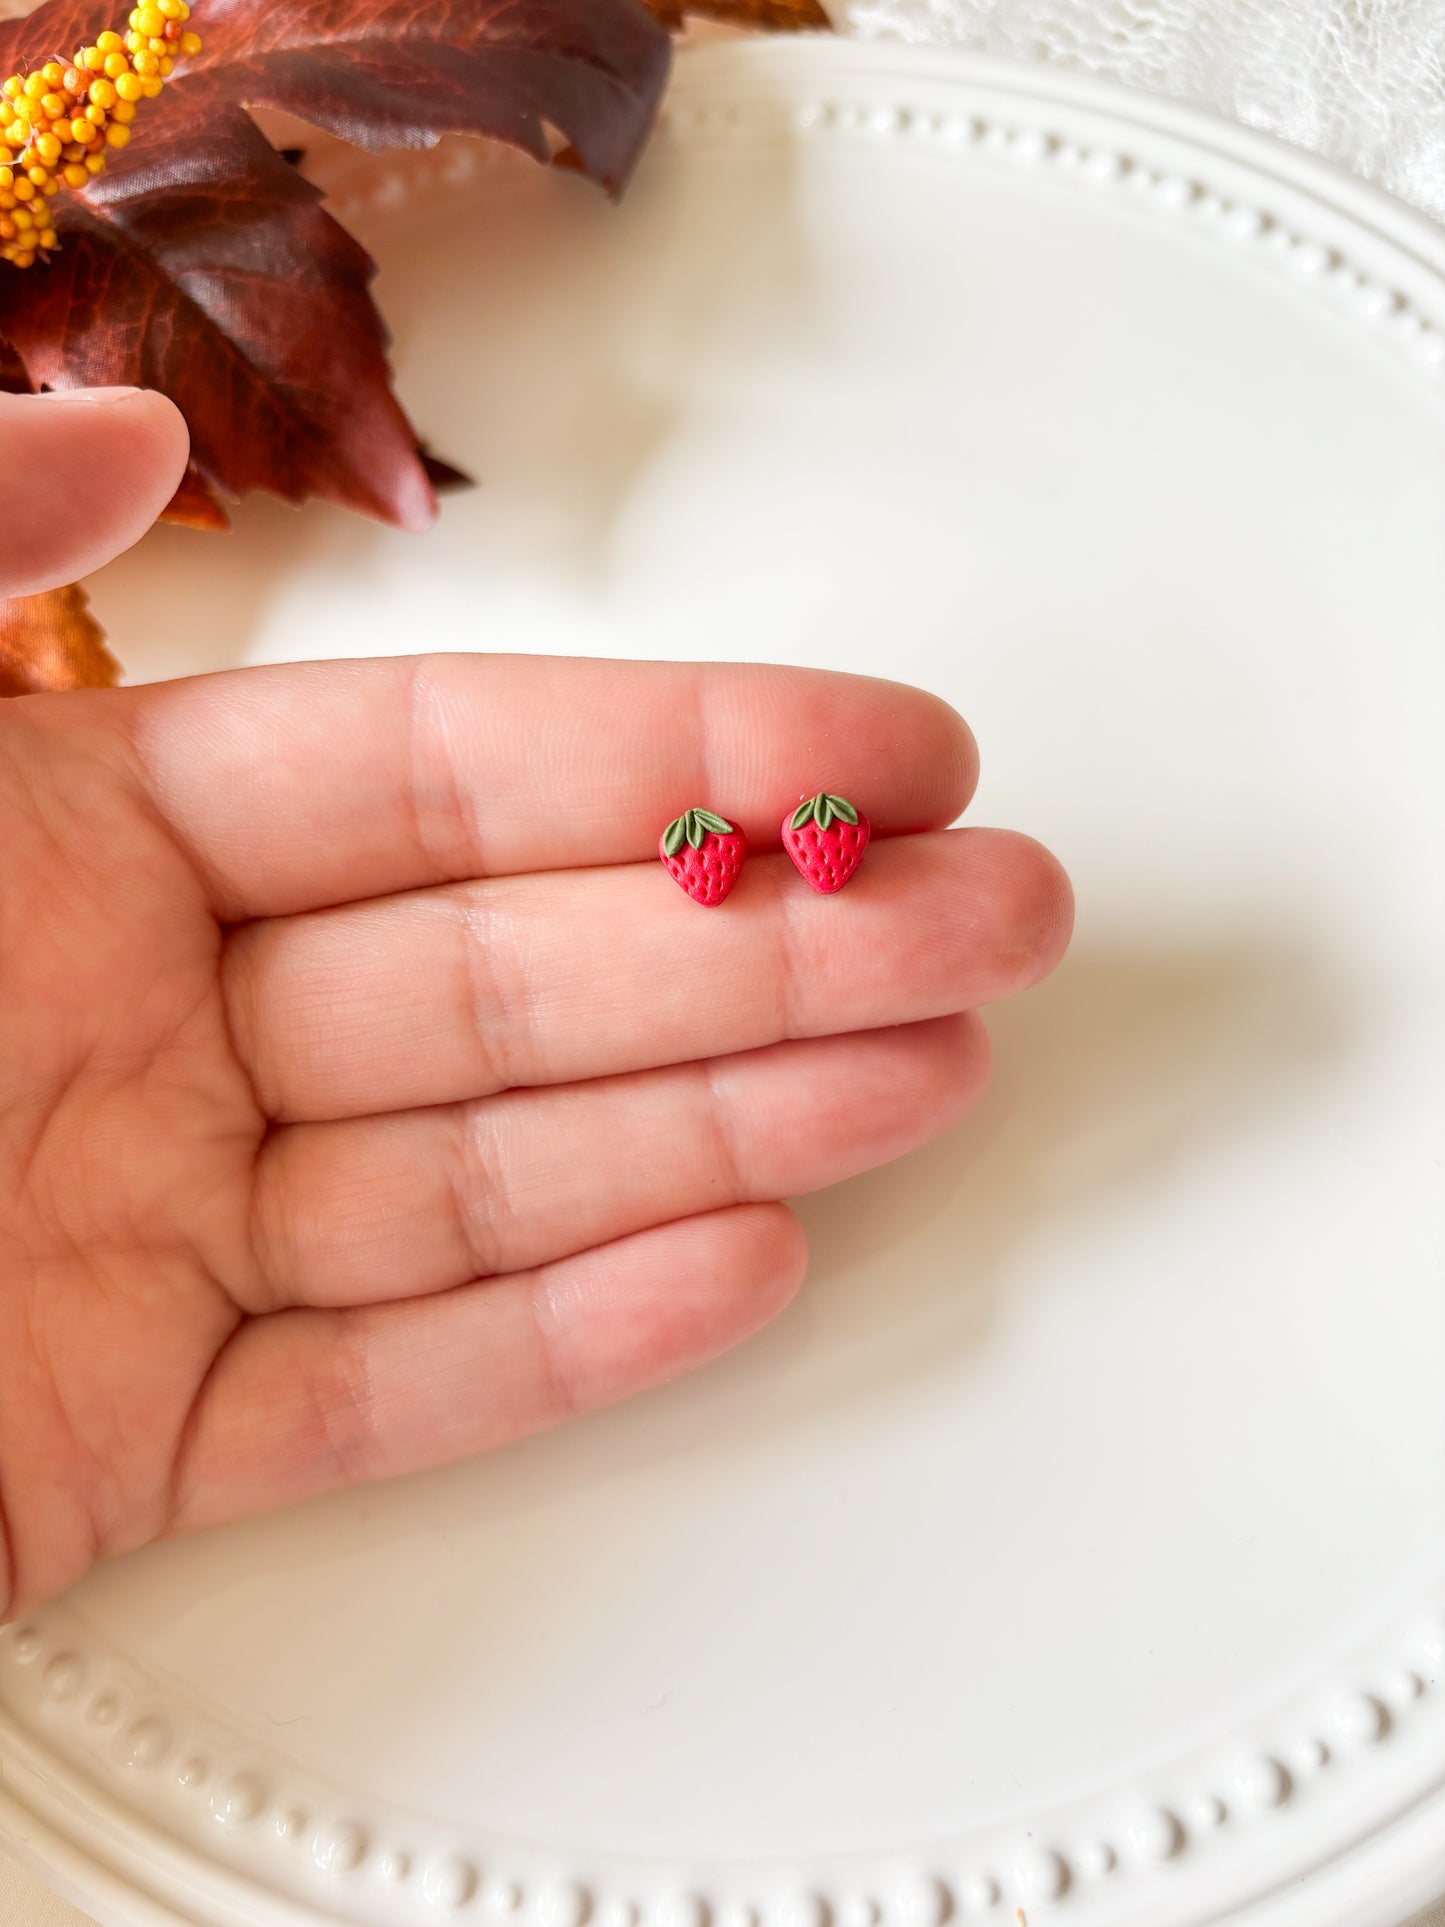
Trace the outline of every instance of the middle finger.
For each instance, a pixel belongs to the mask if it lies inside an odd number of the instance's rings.
[[[861,878],[841,897],[814,896],[782,855],[754,858],[726,908],[703,914],[680,894],[658,864],[528,875],[453,886],[247,925],[229,939],[223,971],[233,1034],[268,1115],[279,1121],[319,1121],[457,1101],[514,1087],[567,1082],[752,1049],[772,1042],[911,1022],[981,1005],[1024,989],[1051,970],[1069,939],[1071,890],[1059,863],[1031,838],[1003,830],[968,828],[875,842]]]

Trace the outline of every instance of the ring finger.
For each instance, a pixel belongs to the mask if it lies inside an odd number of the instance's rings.
[[[446,1290],[477,1277],[529,1269],[658,1224],[740,1203],[765,1202],[823,1187],[905,1153],[954,1123],[980,1097],[987,1076],[988,1041],[980,1018],[967,1014],[883,1031],[772,1046],[733,1057],[382,1117],[285,1127],[270,1138],[258,1170],[255,1213],[256,1278],[246,1294],[249,1311],[352,1305]]]

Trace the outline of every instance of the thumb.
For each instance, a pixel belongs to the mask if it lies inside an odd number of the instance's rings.
[[[188,455],[188,432],[178,409],[160,393],[132,388],[67,389],[37,396],[0,393],[0,470],[6,478],[0,522],[0,596],[30,594],[76,580],[136,543],[163,510],[182,478]]]

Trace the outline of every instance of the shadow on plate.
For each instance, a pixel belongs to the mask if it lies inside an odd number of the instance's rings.
[[[458,1614],[486,1637],[505,1641],[509,1614],[526,1610],[526,1589],[447,1600],[445,1581],[452,1538],[504,1541],[513,1524],[523,1530],[534,1575],[544,1566],[579,1600],[607,1584],[609,1517],[646,1514],[649,1472],[691,1463],[704,1489],[708,1463],[767,1460],[797,1427],[825,1423],[932,1375],[966,1373],[982,1364],[1010,1294],[1034,1287],[1068,1291],[1055,1260],[1059,1244],[1087,1214],[1119,1213],[1211,1147],[1275,1130],[1353,1043],[1353,1008],[1296,953],[1237,945],[1207,952],[1092,947],[1076,951],[1047,985],[990,1013],[995,1077],[980,1111],[939,1143],[888,1168],[802,1204],[814,1256],[808,1287],[779,1323],[732,1355],[681,1383],[483,1459],[300,1505],[268,1522],[250,1522],[117,1561],[82,1587],[77,1603],[95,1586],[141,1598],[150,1635],[235,1587],[252,1601],[270,1579],[350,1565],[371,1593],[362,1621],[379,1614],[377,1552],[403,1573],[418,1559],[436,1568],[425,1602],[409,1578],[398,1606],[417,1650],[416,1612],[448,1623]],[[572,1535],[580,1512],[599,1524],[580,1546]],[[1032,1270],[1029,1248],[1047,1241],[1050,1261]]]

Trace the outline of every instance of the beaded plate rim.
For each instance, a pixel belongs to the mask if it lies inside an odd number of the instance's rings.
[[[1445,1823],[1445,1584],[1340,1667],[1219,1744],[1019,1829],[922,1844],[901,1854],[677,1868],[455,1833],[330,1783],[110,1650],[64,1601],[0,1632],[0,1834],[102,1918],[169,1927],[261,1921],[287,1927],[456,1920],[541,1927],[936,1927],[954,1918],[1010,1922],[1017,1907],[1087,1923],[1131,1917],[1170,1927],[1247,1917],[1272,1927],[1339,1919],[1311,1885],[1305,1913],[1278,1874],[1250,1884],[1219,1844],[1260,1828],[1314,1830],[1312,1850],[1290,1862],[1289,1882],[1384,1852],[1426,1814]],[[1270,137],[1095,79],[988,58],[809,38],[788,43],[714,45],[683,58],[658,137],[663,144],[833,139],[986,168],[1020,169],[1071,191],[1115,196],[1307,288],[1445,399],[1445,231],[1372,187]],[[317,171],[343,218],[382,223],[402,198],[395,168],[325,149]],[[497,164],[496,149],[448,144],[405,162],[440,187],[460,188]],[[1425,1902],[1419,1844],[1396,1853],[1391,1892]],[[1380,1893],[1352,1902],[1351,1927],[1401,1918]],[[1336,1815],[1329,1853],[1316,1851],[1322,1812]]]

